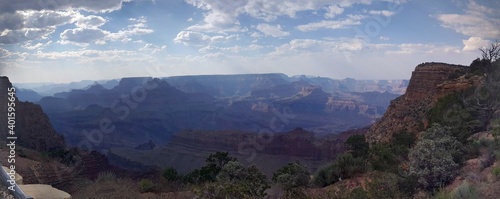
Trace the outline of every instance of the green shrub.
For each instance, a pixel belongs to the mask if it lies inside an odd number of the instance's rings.
[[[463,182],[463,183],[454,189],[451,193],[452,198],[455,199],[472,199],[479,198],[479,196],[474,187],[471,185],[466,181]]]
[[[432,198],[433,199],[453,199],[452,194],[449,192],[443,189],[443,190],[440,191],[435,194]]]
[[[463,154],[463,148],[460,142],[458,142],[455,138],[451,136],[447,129],[435,124],[425,132],[422,133],[421,140],[410,150],[409,155],[410,165],[409,174],[417,176],[419,185],[426,190],[434,192],[440,187],[444,186],[448,183],[451,182],[457,173],[459,166],[456,161],[461,159]]]
[[[343,155],[339,156],[336,160],[333,165],[334,167],[335,174],[337,174],[340,178],[345,179],[354,177],[356,174],[360,174],[365,172],[367,168],[366,167],[366,161],[361,158],[355,158],[349,153],[344,153]]]
[[[473,89],[472,89],[458,93],[451,94],[439,100],[436,104],[428,113],[427,117],[431,123],[438,123],[447,126],[451,127],[452,136],[456,138],[459,142],[463,143],[467,143],[467,138],[474,132],[484,130],[483,125],[483,121],[479,121],[478,118],[480,118],[476,110],[464,102],[463,98],[473,98]]]
[[[413,133],[409,133],[405,131],[402,132],[393,134],[391,141],[391,148],[393,153],[402,157],[406,157],[408,155],[409,149],[415,145],[416,141],[416,135]]]
[[[155,189],[155,185],[151,180],[147,179],[143,179],[139,181],[138,184],[140,191],[141,192],[153,192]]]
[[[392,173],[384,172],[380,172],[382,173],[375,173],[374,175],[370,176],[371,180],[367,185],[367,191],[370,198],[400,198],[401,194],[398,189],[398,185],[399,181],[398,176]]]
[[[298,162],[293,162],[295,163],[289,163],[274,173],[273,174],[272,180],[274,183],[282,185],[285,190],[290,190],[294,188],[304,187],[308,185],[310,180],[310,174],[308,168],[304,165],[303,165]]]
[[[364,189],[360,187],[357,187],[353,189],[350,193],[348,197],[349,198],[363,199],[368,198],[368,194]]]
[[[371,165],[374,170],[383,171],[393,171],[397,170],[398,162],[391,146],[389,143],[376,143],[371,146],[370,151],[369,161]]]
[[[217,176],[224,166],[226,164],[231,161],[238,161],[234,158],[229,156],[228,152],[217,152],[213,154],[210,154],[206,161],[206,165],[187,174],[182,178],[183,183],[198,184],[206,182],[214,182]]]
[[[117,179],[115,174],[111,172],[100,172],[97,177],[95,181],[96,182],[112,181],[116,181],[116,179]]]
[[[500,166],[497,166],[493,168],[492,171],[493,176],[497,179],[499,179],[500,177]]]
[[[183,178],[182,177],[182,176],[178,174],[177,170],[171,167],[168,167],[163,170],[162,175],[163,178],[170,182],[176,181]]]
[[[201,198],[239,198],[243,199],[250,198],[263,198],[267,195],[264,191],[270,187],[265,175],[260,172],[254,165],[246,168],[236,161],[230,161],[224,165],[221,171],[217,176],[215,182],[208,183],[195,193]]]
[[[336,165],[332,164],[331,164],[319,169],[318,170],[314,175],[313,185],[320,187],[324,187],[332,184],[338,182],[340,177],[340,173],[339,169]]]
[[[366,158],[368,154],[369,150],[369,143],[366,141],[365,136],[366,135],[358,134],[357,135],[353,135],[348,138],[345,143],[350,151],[350,152],[355,158],[360,157]]]
[[[496,149],[498,150],[496,150],[493,152],[496,159],[496,160],[500,160],[500,150]]]

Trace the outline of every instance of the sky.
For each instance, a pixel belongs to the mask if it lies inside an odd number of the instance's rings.
[[[409,79],[415,66],[424,62],[441,62],[468,65],[481,54],[478,49],[500,38],[500,1],[494,0],[266,0],[36,0],[0,0],[0,75],[6,75],[14,83],[43,82],[70,82],[84,80],[97,80],[139,76],[162,77],[184,75],[261,73],[284,73],[291,76],[303,74],[341,79],[349,77],[359,79]]]

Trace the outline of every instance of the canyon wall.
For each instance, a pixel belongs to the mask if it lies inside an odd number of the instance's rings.
[[[424,63],[417,66],[413,72],[407,89],[405,94],[391,101],[390,105],[381,119],[371,127],[367,134],[367,139],[371,142],[389,141],[393,134],[405,131],[412,133],[417,133],[423,131],[430,125],[427,118],[427,114],[435,105],[438,100],[452,93],[462,91],[480,84],[481,80],[480,76],[463,76],[469,69],[468,67],[441,63]]]

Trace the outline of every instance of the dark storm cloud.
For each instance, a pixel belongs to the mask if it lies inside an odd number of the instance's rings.
[[[0,17],[0,31],[3,30],[8,29],[12,30],[19,29],[23,27],[23,18],[20,14],[16,13],[8,13],[4,14],[1,14]]]

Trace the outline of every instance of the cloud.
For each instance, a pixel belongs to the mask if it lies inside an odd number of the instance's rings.
[[[246,46],[242,46],[238,45],[229,47],[218,47],[210,45],[204,47],[200,49],[199,50],[200,53],[212,54],[215,53],[222,51],[233,53],[238,53],[246,51],[255,51],[264,48],[264,47],[260,45],[252,44],[253,45]]]
[[[0,71],[2,75],[6,75],[7,74],[2,71],[4,67],[5,68],[13,68],[17,67],[17,63],[23,60],[24,60],[26,53],[12,52],[6,49],[0,48]]]
[[[177,36],[172,40],[176,43],[181,43],[187,46],[199,46],[228,40],[233,38],[236,36],[224,36],[220,35],[210,36],[199,32],[191,31],[182,31],[177,34]]]
[[[387,10],[372,10],[367,13],[374,15],[379,15],[387,17],[390,17],[396,14],[397,13]]]
[[[6,0],[2,0],[0,3],[0,13],[14,13],[17,11],[35,10],[33,11],[50,10],[54,11],[58,10],[75,9],[79,9],[92,12],[108,12],[120,9],[123,2],[127,2],[131,0],[39,0],[35,1],[29,0],[18,0],[12,1]]]
[[[63,0],[59,1],[49,0],[34,1],[21,0],[17,1],[0,1],[0,9],[6,12],[0,11],[0,43],[7,44],[12,44],[35,40],[47,39],[60,27],[69,24],[73,24],[77,27],[64,30],[62,35],[65,40],[61,41],[63,43],[85,41],[96,41],[91,38],[99,38],[107,32],[97,28],[107,23],[107,19],[96,15],[83,15],[84,11],[98,13],[113,11],[121,8],[122,2],[129,1],[115,0]],[[107,35],[109,40],[115,37],[125,37],[129,35],[150,33],[152,30],[144,28],[146,26],[136,27],[130,27],[112,35]],[[136,24],[141,24],[139,20]]]
[[[282,29],[280,25],[279,24],[274,26],[267,24],[258,24],[256,27],[256,29],[263,33],[265,36],[278,37],[284,37],[289,35],[291,33],[280,30]]]
[[[75,19],[76,21],[75,25],[80,28],[95,28],[99,27],[103,25],[107,22],[107,20],[100,16],[91,15],[87,16],[80,15]]]
[[[38,50],[42,49],[46,46],[52,44],[52,41],[47,41],[49,42],[43,43],[40,42],[38,43],[27,42],[21,46],[24,48],[30,50]]]
[[[63,32],[62,32],[60,36],[63,41],[63,43],[101,43],[105,42],[103,40],[109,33],[106,32],[102,30],[94,28],[77,28],[73,29],[68,29]]]
[[[18,30],[5,30],[0,33],[0,44],[14,44],[36,39],[47,39],[49,35],[53,33],[55,30],[55,28],[50,27],[48,28],[43,29],[37,28],[26,28]]]
[[[252,32],[254,33],[250,34],[250,37],[255,38],[262,37],[262,35],[261,34],[257,32]]]
[[[329,19],[333,18],[338,15],[342,14],[344,12],[344,8],[341,7],[337,5],[332,5],[334,6],[329,6],[325,9],[328,11],[324,14],[324,17]]]
[[[19,11],[13,14],[7,13],[0,14],[0,43],[9,44],[19,43],[31,40],[40,39],[45,39],[56,30],[56,27],[67,24],[72,23],[75,12],[71,11]]]
[[[389,37],[385,36],[380,36],[379,39],[383,41],[388,41],[389,39]]]
[[[159,52],[164,51],[168,48],[167,47],[166,45],[159,46],[149,43],[148,43],[143,46],[143,47],[138,50],[141,51],[153,53],[155,53]]]
[[[295,18],[298,12],[309,11],[315,11],[327,8],[326,18],[332,18],[336,15],[342,13],[344,8],[350,7],[354,4],[362,3],[365,4],[370,4],[372,0],[293,0],[274,1],[262,0],[235,0],[231,1],[211,0],[185,0],[185,2],[205,11],[204,18],[202,22],[186,29],[189,30],[204,32],[225,32],[246,31],[240,27],[240,23],[238,19],[239,15],[245,15],[257,19],[263,20],[267,22],[271,22],[282,16],[286,16],[290,18]]]
[[[2,31],[7,29],[11,30],[15,30],[23,28],[23,18],[24,18],[21,14],[17,13],[6,13],[0,15],[0,30],[2,30]]]
[[[145,17],[135,18],[128,19],[132,23],[125,28],[117,32],[112,32],[98,28],[100,26],[105,23],[105,19],[101,17],[95,16],[86,16],[82,17],[77,17],[77,24],[80,22],[77,26],[78,28],[64,30],[60,35],[62,45],[63,44],[82,44],[84,45],[92,43],[99,44],[104,44],[108,41],[118,41],[127,42],[132,40],[131,37],[138,35],[150,34],[154,31],[146,26],[147,21]]]
[[[147,26],[147,21],[146,17],[140,17],[138,18],[130,18],[129,20],[132,24],[128,25],[127,28],[125,28],[115,33],[110,33],[108,36],[109,40],[114,40],[112,41],[120,40],[124,42],[131,40],[130,37],[138,35],[152,34],[155,31]]]
[[[466,13],[464,14],[440,14],[435,17],[441,22],[441,26],[447,28],[455,30],[457,32],[467,36],[476,37],[495,39],[500,38],[500,11],[480,5],[474,1],[469,1]]]
[[[479,51],[477,50],[483,47],[488,46],[491,42],[487,40],[485,40],[479,37],[471,37],[467,40],[462,40],[464,45],[463,50],[466,51]]]
[[[430,44],[414,43],[404,43],[402,44],[383,45],[379,50],[386,53],[384,54],[386,54],[392,55],[397,54],[414,55],[413,56],[420,54],[429,54],[427,55],[442,53],[440,54],[455,53],[457,54],[461,52],[460,48],[455,46],[441,45]],[[373,44],[373,46],[377,46],[377,44]]]
[[[319,22],[315,22],[297,26],[296,28],[304,32],[314,31],[320,29],[341,29],[346,28],[352,26],[361,24],[360,20],[364,17],[358,16],[352,16],[348,18],[341,20],[324,20]]]
[[[276,50],[271,54],[276,55],[292,54],[303,53],[329,52],[333,52],[342,53],[348,51],[358,51],[362,49],[365,45],[363,41],[358,39],[344,38],[338,39],[324,39],[320,40],[314,39],[294,39],[289,42],[278,47],[276,47]]]

